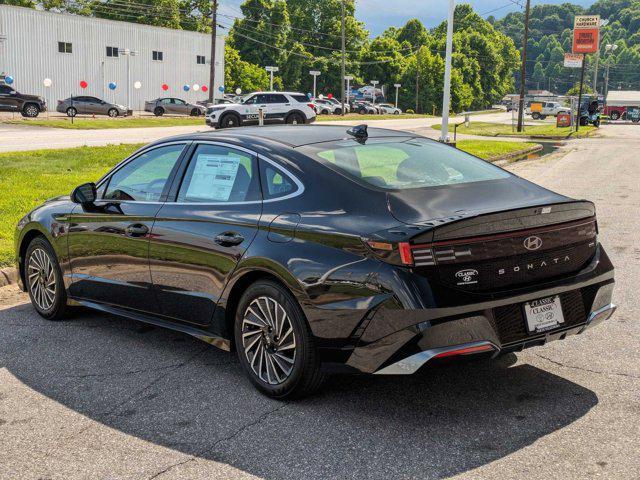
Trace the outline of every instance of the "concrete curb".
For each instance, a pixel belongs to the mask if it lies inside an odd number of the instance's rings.
[[[0,287],[11,285],[17,283],[17,272],[15,267],[6,267],[1,269],[0,270]]]
[[[537,145],[507,154],[492,158],[486,160],[492,163],[505,162],[511,159],[516,158],[532,153],[542,150],[543,146],[539,144]]]

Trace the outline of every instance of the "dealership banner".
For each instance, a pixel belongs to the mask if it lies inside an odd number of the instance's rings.
[[[582,68],[583,54],[564,53],[564,67],[571,68]]]
[[[599,15],[584,15],[580,16],[575,16],[574,23],[573,50],[572,48],[573,54],[579,54],[594,53],[598,51],[599,45],[600,17]]]

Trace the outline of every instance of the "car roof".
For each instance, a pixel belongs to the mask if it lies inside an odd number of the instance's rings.
[[[276,143],[293,148],[311,144],[335,141],[355,138],[346,132],[353,126],[349,125],[275,125],[271,126],[249,126],[229,129],[199,132],[169,138],[173,141],[180,140],[207,140],[211,141],[222,140],[232,141],[247,147],[258,145],[265,146]],[[394,137],[413,137],[420,136],[411,132],[371,127],[367,129],[369,138]],[[169,139],[162,139],[161,143]]]

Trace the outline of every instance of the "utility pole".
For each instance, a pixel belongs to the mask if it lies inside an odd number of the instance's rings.
[[[280,71],[279,70],[279,68],[274,66],[266,66],[265,68],[268,73],[269,71],[270,77],[270,91],[273,91],[273,84],[274,72]]]
[[[593,90],[596,95],[597,93],[597,84],[598,72],[600,56],[600,47],[601,37],[598,40],[598,49],[595,55],[595,62],[593,78]],[[601,19],[600,22],[600,28],[604,27],[609,23],[609,19]]]
[[[395,91],[395,108],[398,108],[398,95],[399,89],[401,86],[401,84],[397,83],[395,85],[394,83]]]
[[[215,88],[215,75],[216,53],[217,22],[217,18],[218,0],[212,0],[212,4],[211,35],[210,74],[209,91],[209,95],[208,99],[212,104],[214,100]]]
[[[345,20],[345,1],[347,0],[342,0],[341,9],[341,113],[343,117],[345,114],[345,87],[346,65],[346,43]]]
[[[442,121],[440,141],[446,143],[449,137],[448,132],[450,101],[451,75],[452,52],[453,30],[453,26],[455,7],[455,0],[449,0],[449,11],[447,25],[446,52],[445,62],[444,85],[442,115]]]
[[[527,0],[525,14],[525,19],[523,39],[522,50],[522,58],[520,88],[520,92],[518,114],[517,131],[522,133],[523,129],[524,101],[525,94],[526,72],[526,51],[527,47],[529,26],[530,10],[530,0]]]

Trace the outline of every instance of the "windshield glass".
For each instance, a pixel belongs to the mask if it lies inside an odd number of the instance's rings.
[[[437,142],[421,138],[396,137],[381,139],[368,139],[364,145],[354,140],[349,140],[316,144],[300,147],[301,151],[331,168],[345,174],[356,181],[386,189],[403,189],[432,187],[509,178],[510,174],[503,170],[460,150]]]

